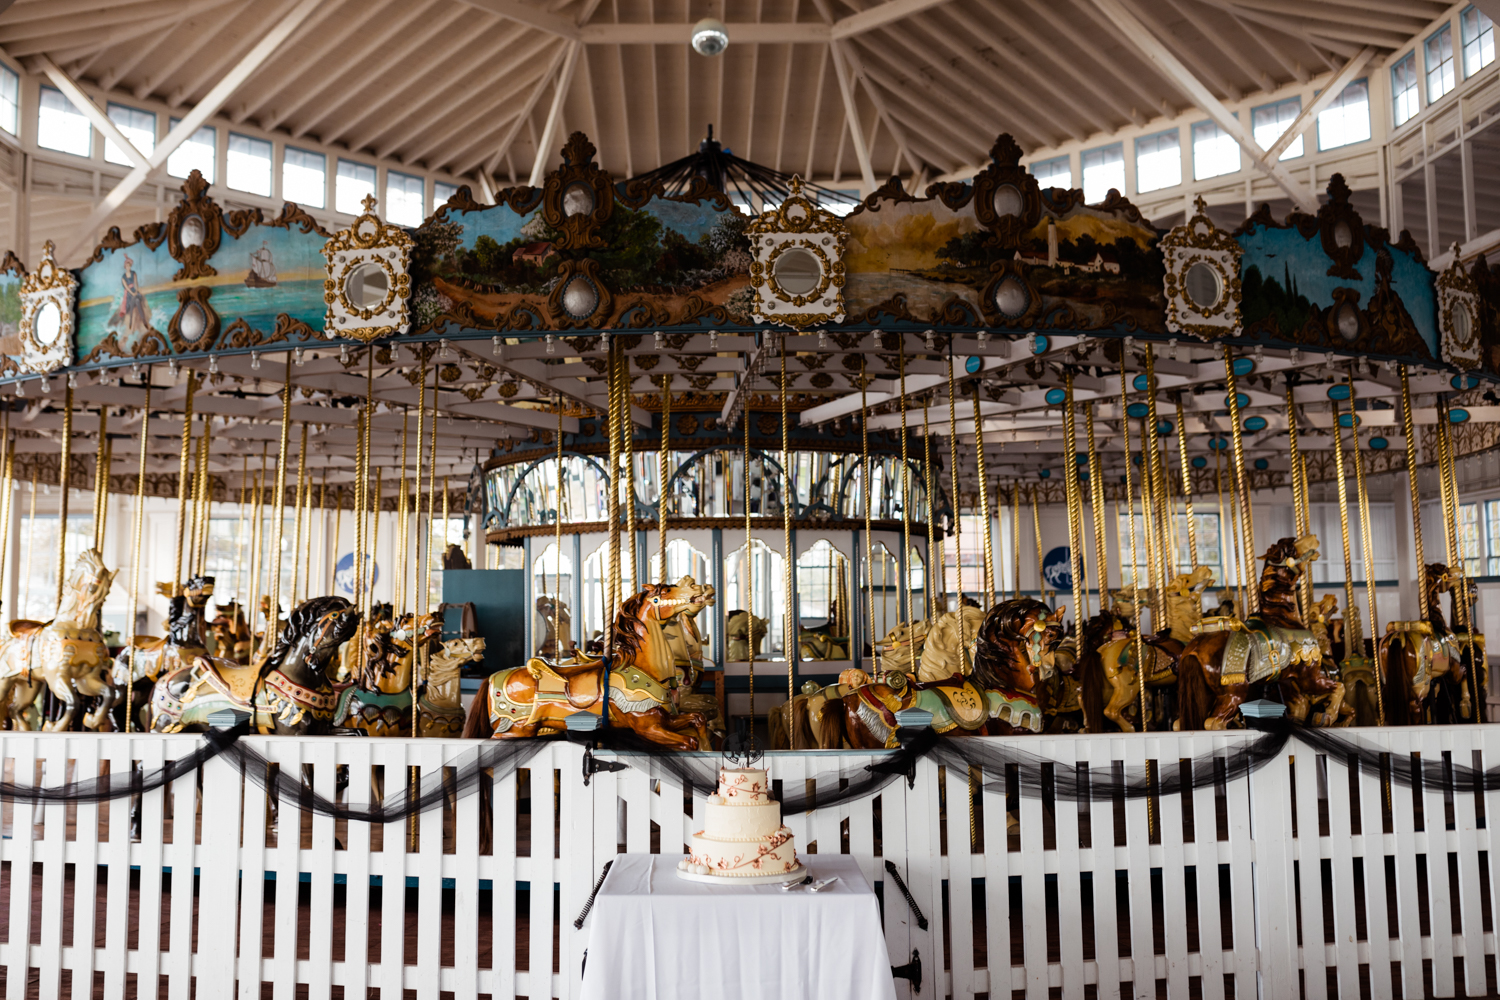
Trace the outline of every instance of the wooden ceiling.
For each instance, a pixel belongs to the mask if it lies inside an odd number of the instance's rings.
[[[233,95],[224,112],[230,121],[461,176],[487,171],[503,183],[527,181],[568,50],[583,46],[562,105],[561,134],[580,128],[597,141],[603,166],[622,177],[643,172],[691,152],[709,125],[741,157],[824,180],[859,177],[833,46],[847,58],[854,98],[877,178],[893,172],[931,177],[982,162],[995,134],[1010,131],[1027,150],[1142,123],[1181,111],[1187,99],[1120,35],[1093,0],[550,0],[327,0]],[[124,99],[157,100],[186,111],[298,0],[18,0],[0,15],[0,46],[16,60],[47,54],[72,76]],[[1231,101],[1335,69],[1366,45],[1390,53],[1448,8],[1435,0],[1122,0],[1219,99]],[[719,57],[700,57],[687,45],[691,23],[713,15],[729,23],[730,47]]]

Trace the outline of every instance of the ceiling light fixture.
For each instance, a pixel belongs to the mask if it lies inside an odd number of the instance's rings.
[[[691,38],[691,47],[700,55],[712,57],[722,54],[730,42],[725,25],[717,19],[709,17],[701,20],[695,24]]]

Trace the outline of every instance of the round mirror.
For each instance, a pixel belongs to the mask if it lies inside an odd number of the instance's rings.
[[[581,182],[575,182],[564,190],[562,198],[562,206],[564,217],[570,217],[589,214],[594,210],[595,204],[594,192],[591,187]]]
[[[1333,238],[1336,246],[1340,248],[1349,248],[1352,244],[1352,230],[1346,221],[1340,220],[1336,224],[1333,230]]]
[[[1193,306],[1201,312],[1205,312],[1217,306],[1222,296],[1223,286],[1221,277],[1217,269],[1206,262],[1198,261],[1189,266],[1184,277],[1184,289],[1186,296]]]
[[[179,241],[183,247],[197,247],[203,245],[205,237],[205,229],[203,220],[198,215],[190,215],[182,220],[179,231]]]
[[[575,276],[568,283],[564,289],[561,299],[562,307],[567,314],[576,319],[582,319],[592,315],[599,303],[599,294],[590,281],[580,276]]]
[[[208,323],[207,316],[200,304],[196,302],[190,302],[183,310],[179,318],[178,324],[179,332],[183,340],[191,344],[201,339],[206,331]]]
[[[1336,330],[1342,338],[1349,341],[1355,340],[1359,333],[1360,324],[1357,310],[1352,304],[1345,302],[1339,307],[1336,317]]]
[[[1471,326],[1469,313],[1462,303],[1455,303],[1450,310],[1450,322],[1454,339],[1460,343],[1466,343],[1470,338]]]
[[[821,282],[822,270],[820,262],[811,251],[801,248],[792,248],[782,252],[776,259],[773,269],[774,278],[780,290],[790,295],[805,295],[815,290]]]
[[[377,263],[369,260],[353,268],[345,280],[345,295],[349,303],[354,309],[371,310],[379,308],[384,302],[389,292],[389,281],[384,269]]]
[[[1006,218],[1019,217],[1023,211],[1023,199],[1020,191],[1014,185],[1006,184],[1000,186],[995,190],[992,201],[994,210],[997,216],[1002,219]]]
[[[1026,288],[1022,281],[1013,274],[1003,280],[996,289],[994,295],[995,306],[1001,314],[1011,318],[1022,315],[1027,309],[1029,298]]]
[[[58,339],[62,328],[62,314],[57,302],[50,300],[41,304],[34,315],[33,322],[33,333],[37,341],[44,346],[50,346]]]

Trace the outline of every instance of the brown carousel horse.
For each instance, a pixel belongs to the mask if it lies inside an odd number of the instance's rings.
[[[677,675],[673,652],[662,627],[663,623],[705,602],[703,589],[675,584],[651,584],[622,603],[613,625],[613,662],[597,658],[564,664],[531,657],[525,666],[498,671],[482,682],[466,717],[463,738],[511,738],[552,735],[566,731],[566,717],[581,712],[606,715],[611,726],[629,728],[645,740],[680,750],[710,749],[711,743],[703,714],[692,712],[676,713]]]
[[[349,680],[334,685],[338,700],[334,716],[334,726],[364,732],[372,737],[412,736],[411,688],[415,655],[425,646],[430,657],[439,649],[442,621],[437,615],[408,615],[397,622],[382,619],[361,629],[358,636],[345,645],[342,656]],[[419,692],[419,715],[426,716],[430,713]]]
[[[82,720],[89,730],[103,729],[114,706],[125,692],[114,685],[110,675],[111,659],[99,628],[99,612],[116,574],[106,569],[99,551],[90,548],[80,555],[66,583],[56,617],[47,623],[20,619],[10,622],[0,637],[0,705],[8,705],[13,728],[29,729],[27,711],[45,684],[63,707],[62,716],[43,725],[46,730],[67,731],[72,728],[81,695],[100,698],[96,708]]]
[[[135,636],[131,647],[126,647],[115,657],[112,674],[114,686],[122,690],[129,689],[128,710],[139,713],[148,702],[152,687],[163,672],[189,666],[199,657],[212,654],[203,634],[206,605],[213,592],[214,577],[198,575],[184,583],[182,594],[170,596],[165,637]],[[158,589],[170,591],[170,585],[161,585]]]
[[[231,601],[218,606],[216,617],[208,624],[216,645],[215,655],[241,663],[248,663],[250,656],[251,634],[249,625],[238,602]]]
[[[189,666],[165,672],[154,686],[150,708],[150,730],[165,733],[206,730],[214,713],[226,709],[250,714],[253,731],[283,735],[306,735],[332,732],[336,695],[327,673],[338,649],[356,633],[361,613],[343,597],[318,597],[304,603],[293,611],[275,644],[254,663],[244,666],[222,658],[199,657]]]
[[[1027,597],[1003,602],[986,613],[975,643],[972,674],[958,674],[932,682],[918,681],[901,672],[887,671],[877,682],[864,685],[840,700],[844,711],[824,711],[818,739],[821,747],[841,747],[846,741],[853,750],[896,747],[896,711],[916,707],[932,712],[932,726],[937,732],[955,735],[1002,735],[1042,731],[1043,709],[1036,694],[1041,677],[1054,669],[1054,655],[1063,637],[1064,607],[1054,612],[1042,602]]]
[[[1407,725],[1427,723],[1450,724],[1473,719],[1473,705],[1467,671],[1472,662],[1484,662],[1484,641],[1481,635],[1470,637],[1451,630],[1442,609],[1441,594],[1448,593],[1456,603],[1459,580],[1444,563],[1433,563],[1426,566],[1425,618],[1414,622],[1390,622],[1378,645],[1378,659],[1384,667],[1384,700],[1387,725]],[[1469,620],[1473,621],[1473,582],[1463,581],[1469,584]]]
[[[1353,717],[1343,704],[1344,685],[1324,671],[1324,655],[1318,641],[1299,615],[1295,588],[1302,573],[1317,557],[1318,539],[1311,535],[1300,538],[1281,538],[1263,556],[1266,564],[1259,582],[1260,611],[1243,622],[1227,617],[1208,617],[1199,624],[1178,658],[1179,727],[1182,731],[1224,729],[1233,723],[1241,705],[1251,699],[1277,694],[1291,717],[1318,726],[1338,725]],[[1312,713],[1313,705],[1325,703],[1324,711]]]

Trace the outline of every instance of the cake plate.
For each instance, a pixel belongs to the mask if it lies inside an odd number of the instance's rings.
[[[723,876],[711,874],[699,874],[677,869],[676,874],[682,879],[716,885],[731,885],[781,883],[805,877],[807,873],[806,865],[799,864],[796,868],[782,873],[742,876]]]

